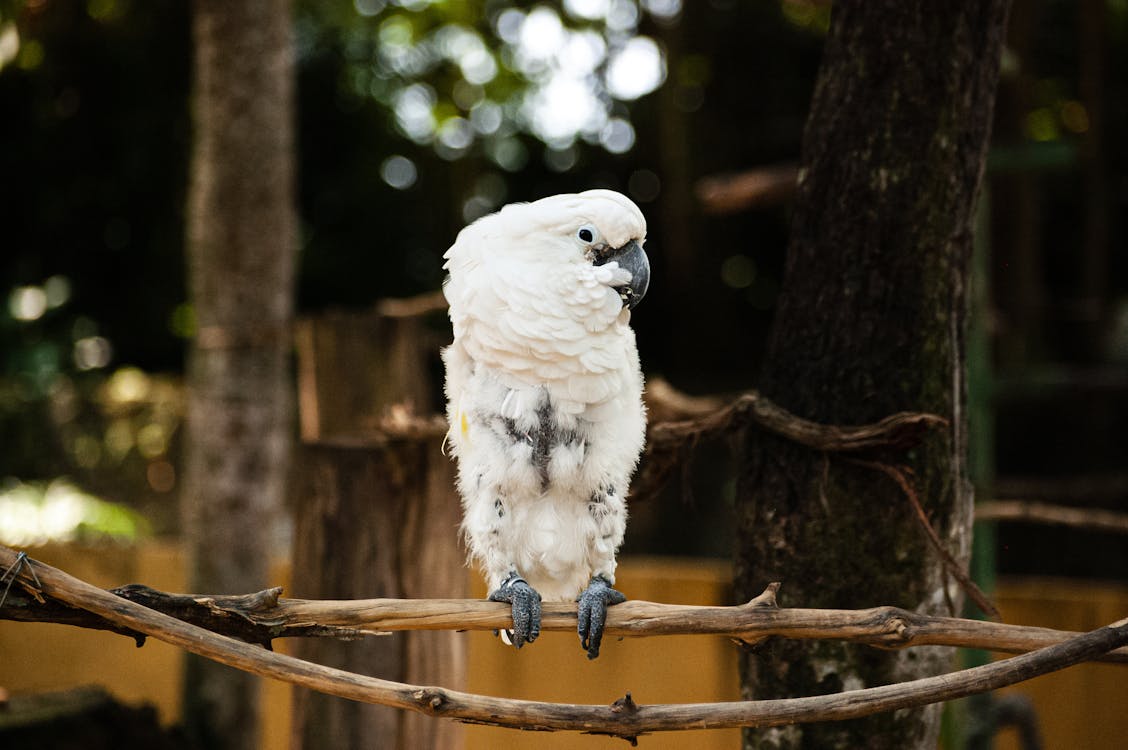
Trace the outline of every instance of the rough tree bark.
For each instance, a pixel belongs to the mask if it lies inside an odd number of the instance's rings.
[[[901,410],[934,412],[951,421],[912,452],[873,457],[911,467],[921,500],[950,551],[965,564],[970,546],[972,495],[965,464],[964,328],[973,210],[984,166],[1008,0],[907,3],[896,0],[843,0],[836,2],[807,127],[785,278],[761,383],[764,394],[798,415],[836,425],[869,422]],[[746,438],[738,497],[737,593],[752,597],[768,580],[783,580],[786,603],[810,607],[865,607],[883,601],[925,613],[947,613],[949,598],[958,601],[899,487],[883,473],[751,431]],[[889,655],[842,644],[775,643],[741,657],[742,683],[747,698],[810,695],[906,680],[943,671],[951,656],[943,649]],[[940,706],[846,722],[746,731],[745,748],[936,748]]]
[[[183,496],[190,590],[229,593],[260,589],[267,583],[268,566],[278,540],[291,439],[291,381],[289,369],[296,227],[293,174],[291,6],[288,0],[195,0],[193,14],[194,50],[193,114],[194,134],[187,216],[190,297],[199,329],[190,349],[186,454]],[[186,667],[184,723],[189,734],[209,748],[257,748],[259,735],[257,678],[192,656]]]

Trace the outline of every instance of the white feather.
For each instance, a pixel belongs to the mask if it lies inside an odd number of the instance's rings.
[[[445,286],[455,341],[444,352],[450,447],[457,458],[464,513],[463,531],[492,589],[516,570],[547,600],[574,598],[597,573],[614,582],[616,555],[626,527],[626,490],[643,445],[645,426],[641,373],[630,317],[614,287],[629,282],[631,274],[613,262],[595,267],[575,233],[583,225],[594,225],[611,248],[645,240],[645,220],[636,206],[621,194],[599,190],[509,206],[464,228],[446,255],[449,278]],[[553,429],[551,441],[541,434],[547,421]]]

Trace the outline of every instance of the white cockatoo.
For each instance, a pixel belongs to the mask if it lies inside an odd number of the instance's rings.
[[[646,420],[642,397],[643,383],[630,314],[649,286],[649,262],[643,250],[647,226],[639,208],[625,196],[609,190],[592,190],[508,206],[465,227],[445,256],[448,275],[444,288],[455,338],[444,351],[449,426],[448,443],[458,461],[458,482],[464,513],[463,532],[491,590],[489,599],[512,604],[513,627],[507,637],[517,648],[539,636],[541,599],[579,601],[578,631],[590,659],[598,655],[607,607],[626,598],[614,589],[616,554],[625,532],[627,488],[643,446]]]

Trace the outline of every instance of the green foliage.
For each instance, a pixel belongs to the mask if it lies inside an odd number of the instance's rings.
[[[520,133],[533,135],[557,150],[568,149],[579,139],[619,154],[634,144],[634,131],[623,103],[653,91],[665,78],[665,57],[658,44],[637,32],[643,10],[632,0],[544,3],[525,10],[512,3],[479,1],[458,3],[417,0],[357,0],[351,5],[301,2],[297,24],[299,54],[311,56],[327,48],[337,49],[345,59],[342,86],[359,99],[370,98],[386,108],[397,131],[410,141],[431,146],[444,159],[457,159],[476,150],[510,172],[523,166],[524,151],[514,137]],[[644,3],[663,21],[677,13],[677,4]]]
[[[84,491],[65,479],[57,479],[52,482],[12,483],[0,489],[0,543],[18,547],[43,544],[49,542],[90,542],[101,541],[134,542],[149,534],[149,524],[139,513],[123,505],[105,501]]]

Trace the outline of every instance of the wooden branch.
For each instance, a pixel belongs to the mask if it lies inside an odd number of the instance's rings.
[[[752,207],[777,205],[791,199],[797,188],[799,169],[794,163],[758,168],[732,175],[706,177],[698,181],[695,191],[705,213],[722,215],[736,213]]]
[[[149,635],[197,654],[243,670],[340,697],[415,711],[428,715],[511,728],[546,730],[573,730],[618,736],[633,741],[645,732],[748,726],[775,726],[803,722],[851,719],[879,712],[919,706],[992,690],[1091,659],[1128,643],[1128,619],[1034,652],[956,673],[903,683],[821,696],[775,700],[638,706],[629,695],[609,706],[547,703],[480,696],[447,689],[402,684],[325,667],[273,652],[195,626],[101,590],[33,560],[26,567],[36,574],[41,592],[68,605],[94,613],[121,628]],[[12,551],[1,547],[0,565],[10,565],[14,558]],[[19,570],[20,584],[32,585],[26,570]]]
[[[705,416],[693,419],[656,424],[650,431],[648,445],[655,449],[715,435],[737,426],[753,424],[799,444],[821,451],[834,452],[857,452],[881,448],[903,448],[915,444],[928,429],[946,425],[948,421],[938,415],[915,412],[899,412],[872,424],[853,426],[825,425],[796,416],[753,390],[743,394],[727,405]]]
[[[966,619],[929,616],[889,606],[858,610],[777,608],[775,598],[778,582],[751,602],[736,606],[691,606],[631,600],[609,609],[605,633],[609,636],[636,637],[678,635],[714,635],[753,643],[769,638],[844,640],[889,649],[933,645],[971,648],[1018,654],[1064,642],[1079,633]],[[266,646],[276,637],[328,637],[351,639],[394,631],[421,630],[493,631],[511,626],[509,605],[481,600],[450,599],[323,601],[280,598],[280,587],[244,596],[215,596],[170,594],[143,586],[130,585],[107,592],[217,633]],[[42,605],[13,591],[6,608],[0,609],[0,619],[52,622],[124,632],[111,622],[80,609],[74,609],[49,596]],[[576,604],[547,602],[542,605],[542,631],[576,632]],[[1103,661],[1128,664],[1128,649],[1121,649],[1102,656]],[[0,571],[15,553],[0,546]],[[123,631],[135,638],[139,633]]]
[[[993,497],[1027,498],[1042,501],[1082,501],[1091,503],[1097,500],[1112,500],[1128,498],[1128,473],[1106,473],[1060,477],[1004,477],[995,479],[987,489],[989,495]]]
[[[694,396],[678,390],[667,380],[659,376],[647,377],[643,395],[649,424],[653,426],[667,422],[682,421],[705,416],[725,406],[724,398],[717,396]]]
[[[976,505],[974,518],[978,521],[1014,521],[1065,526],[1093,531],[1128,534],[1128,513],[1092,508],[1078,508],[1034,501],[1014,500],[997,500]]]
[[[694,400],[694,417],[651,423],[640,471],[633,482],[632,495],[635,499],[651,497],[664,487],[675,468],[685,465],[688,455],[702,439],[717,437],[749,425],[753,425],[811,449],[833,453],[859,453],[881,449],[904,449],[919,442],[927,430],[949,424],[939,415],[915,412],[899,412],[874,423],[855,426],[825,425],[793,415],[753,389],[740,395],[724,406],[705,411],[706,402]],[[669,395],[663,395],[661,403],[679,403]]]
[[[405,405],[398,405],[402,408],[392,408],[388,413],[366,425],[364,429],[349,433],[340,433],[303,440],[305,444],[331,448],[369,450],[404,442],[422,441],[440,438],[448,432],[448,425],[444,416],[434,415],[425,417],[413,415]]]
[[[446,311],[448,304],[441,289],[405,298],[387,298],[377,302],[376,309],[378,314],[390,317],[413,317]]]

